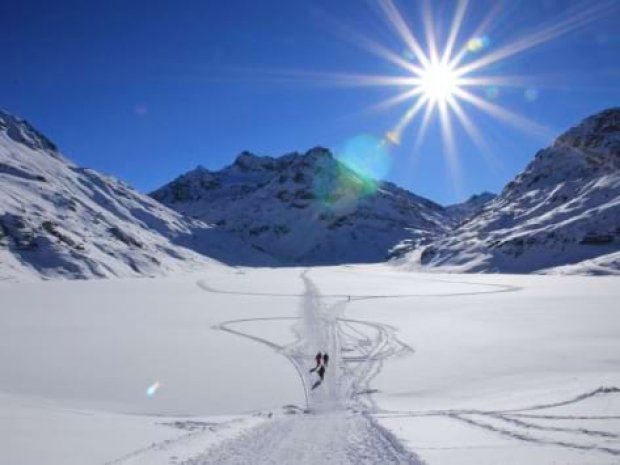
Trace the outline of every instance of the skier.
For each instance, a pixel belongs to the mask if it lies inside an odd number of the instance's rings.
[[[322,354],[320,353],[316,355],[317,366],[309,371],[313,372],[316,371],[320,379],[313,384],[311,389],[313,390],[319,386],[324,380],[326,369],[329,359],[329,357],[327,353]]]
[[[323,357],[321,352],[318,352],[315,357],[316,366],[308,371],[310,371],[310,373],[312,373],[318,369],[321,365],[322,361],[322,357]]]
[[[324,379],[325,371],[325,365],[321,364],[318,368],[317,373],[320,379],[318,380],[313,384],[311,389],[313,390],[319,386],[320,385],[321,385]]]

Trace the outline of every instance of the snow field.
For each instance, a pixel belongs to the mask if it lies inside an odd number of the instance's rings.
[[[415,463],[450,464],[542,463],[601,464],[616,463],[620,454],[620,316],[617,305],[620,289],[614,277],[410,274],[385,265],[293,269],[214,269],[166,279],[0,284],[3,305],[0,314],[0,429],[0,463],[65,465],[91,463],[146,464],[326,463],[343,464]],[[329,350],[331,359],[324,384],[310,391],[316,376],[308,373],[316,350]],[[153,396],[145,395],[145,389],[157,380],[161,386]],[[231,423],[211,416],[246,414]],[[307,406],[313,414],[301,414]]]

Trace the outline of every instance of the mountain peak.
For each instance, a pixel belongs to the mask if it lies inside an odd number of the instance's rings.
[[[268,253],[285,263],[313,263],[368,262],[385,260],[388,250],[402,240],[437,234],[443,231],[445,222],[450,221],[442,207],[390,184],[382,183],[380,189],[370,188],[345,167],[341,166],[328,149],[321,147],[314,147],[305,152],[294,152],[278,157],[257,156],[248,152],[241,153],[232,165],[211,174],[208,179],[198,176],[183,176],[150,194],[156,199],[182,213],[214,224],[257,249]]]
[[[610,168],[620,169],[620,106],[604,110],[585,119],[576,126],[570,129],[558,137],[552,147],[561,150],[571,150],[580,152],[590,165],[599,165],[603,164]]]
[[[0,133],[4,133],[12,140],[33,150],[45,150],[54,156],[58,156],[58,150],[55,144],[54,144],[25,120],[19,118],[7,112],[0,110]]]
[[[320,146],[316,146],[312,148],[306,151],[307,152],[303,155],[306,157],[317,158],[317,159],[322,158],[333,158],[331,151],[327,148]]]
[[[486,205],[496,197],[496,194],[485,191],[481,193],[472,195],[464,202],[446,206],[446,209],[457,223],[459,223],[478,214]]]
[[[236,167],[242,171],[253,171],[265,169],[273,169],[275,160],[271,157],[267,156],[261,156],[245,150],[236,157],[236,158],[232,166]]]
[[[613,107],[600,112],[583,119],[580,123],[566,131],[556,139],[554,145],[561,146],[571,145],[577,138],[582,144],[587,141],[582,139],[587,136],[597,136],[604,137],[617,136],[620,131],[620,107]]]
[[[611,108],[598,113],[583,120],[576,126],[568,130],[558,137],[552,146],[539,151],[524,171],[506,186],[503,192],[512,197],[519,197],[526,191],[536,188],[544,189],[562,182],[582,182],[587,179],[599,178],[620,170],[620,108]]]
[[[471,195],[464,203],[481,202],[485,202],[491,200],[495,197],[496,197],[496,194],[487,191],[483,191],[482,193],[476,194]]]

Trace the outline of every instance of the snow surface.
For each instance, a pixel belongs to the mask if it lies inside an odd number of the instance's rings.
[[[555,274],[591,275],[620,275],[620,252],[615,252],[574,264],[555,267],[545,270],[541,270],[542,273]]]
[[[617,278],[581,276],[414,274],[387,265],[351,265],[319,268],[255,269],[211,266],[198,273],[163,278],[21,283],[0,283],[0,463],[13,465],[142,464],[403,464],[616,464],[620,456],[620,319],[617,303],[620,293]],[[316,350],[330,351],[331,359],[323,385],[310,390],[317,377],[309,372]]]

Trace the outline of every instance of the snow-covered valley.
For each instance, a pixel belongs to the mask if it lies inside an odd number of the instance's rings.
[[[320,148],[275,158],[242,153],[233,164],[215,173],[199,167],[148,196],[117,179],[73,164],[26,121],[0,111],[0,463],[15,465],[216,465],[515,464],[610,464],[620,459],[620,326],[618,277],[562,276],[618,274],[620,110],[610,109],[583,121],[538,155],[498,196],[486,193],[446,208],[393,185],[363,177]],[[330,354],[324,381],[312,369],[317,350]],[[546,275],[466,275],[463,271],[539,272]]]
[[[3,62],[0,90],[0,465],[620,465],[620,0],[542,0],[192,1],[62,1],[6,1],[0,4]]]
[[[152,464],[377,464],[381,463],[474,464],[603,464],[616,463],[620,454],[620,318],[617,307],[620,290],[615,277],[429,274],[408,272],[388,265],[365,265],[312,268],[229,268],[211,265],[198,272],[165,278],[1,283],[0,329],[0,462],[15,465]],[[311,391],[316,375],[308,373],[317,350],[328,351],[331,357],[324,383]]]

